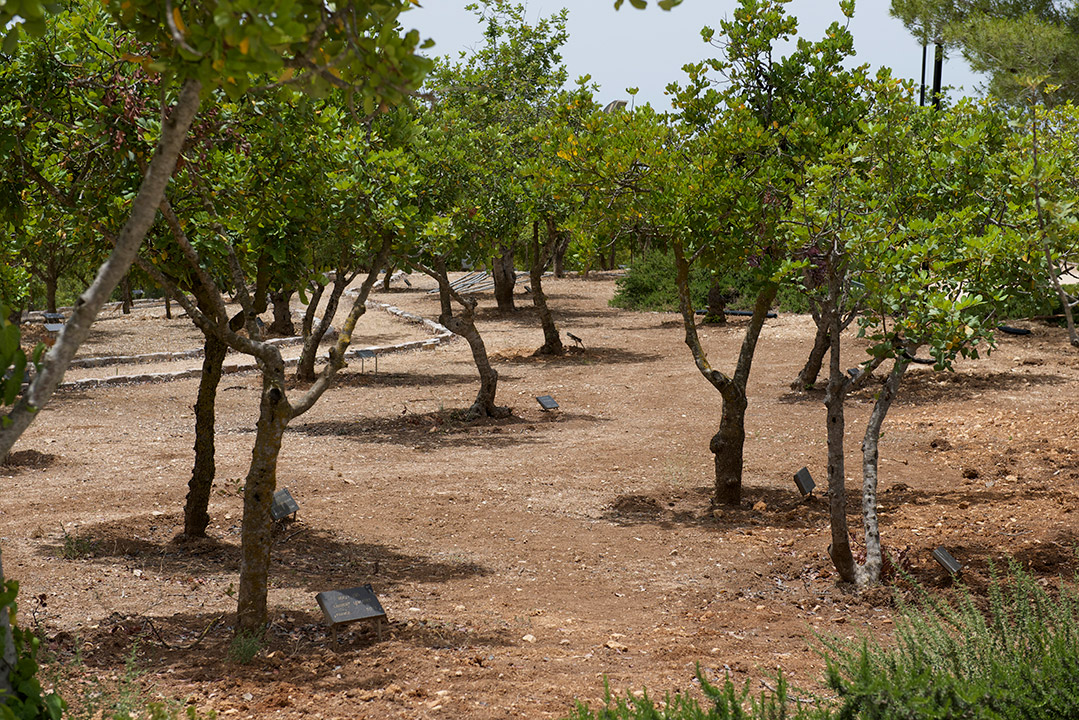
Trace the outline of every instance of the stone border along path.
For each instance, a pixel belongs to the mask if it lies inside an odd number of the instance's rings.
[[[385,303],[367,301],[366,306],[370,309],[378,309],[409,322],[421,324],[436,333],[433,337],[386,346],[373,346],[361,348],[351,348],[345,353],[346,357],[358,357],[361,352],[369,351],[382,354],[419,349],[432,349],[453,339],[454,334],[438,323]],[[91,378],[60,383],[59,388],[75,390],[150,382],[165,382],[202,375],[200,367],[175,372],[109,376],[105,378]],[[77,364],[73,362],[71,367],[97,367],[114,364],[175,360],[202,356],[202,349],[170,353],[155,353],[133,356],[121,356],[85,358]],[[222,369],[223,375],[257,369],[257,362],[251,361],[225,364]],[[294,344],[302,341],[302,337],[272,339],[268,342],[279,345]],[[285,360],[285,366],[293,366],[298,363],[299,357]]]

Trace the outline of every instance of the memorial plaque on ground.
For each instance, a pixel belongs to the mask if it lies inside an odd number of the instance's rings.
[[[325,591],[317,594],[316,599],[324,615],[327,624],[331,626],[335,642],[337,641],[336,625],[361,620],[374,620],[377,624],[378,637],[381,642],[381,622],[386,618],[386,614],[370,584],[349,589]]]
[[[378,371],[378,355],[372,350],[366,349],[362,349],[357,352],[357,356],[361,359],[361,373],[364,373],[364,368],[365,360],[370,359],[374,359],[375,371],[376,376]]]
[[[815,483],[806,467],[804,467],[796,473],[794,479],[797,486],[802,495],[805,496],[812,492],[815,487]]]
[[[951,574],[958,574],[962,569],[963,565],[951,555],[949,551],[941,545],[932,551],[932,555],[937,562]]]
[[[536,399],[539,403],[544,411],[560,408],[558,404],[551,395],[545,395],[543,396],[537,396]]]
[[[291,516],[295,516],[299,509],[298,504],[292,496],[287,488],[283,488],[275,492],[271,509],[271,513],[272,519],[276,521]]]

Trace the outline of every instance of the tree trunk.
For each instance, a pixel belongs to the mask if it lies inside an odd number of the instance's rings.
[[[542,251],[539,239],[539,222],[534,220],[533,227],[532,250],[532,261],[530,269],[530,277],[533,303],[538,312],[544,336],[544,344],[536,351],[536,355],[563,355],[565,351],[558,331],[547,303],[542,286],[542,277],[553,249],[553,245],[557,240],[557,232],[552,221],[547,220],[547,242]]]
[[[440,293],[440,303],[441,309],[439,322],[450,331],[466,339],[469,344],[480,379],[480,387],[476,399],[465,415],[470,420],[486,417],[502,418],[510,415],[509,408],[496,406],[495,401],[498,379],[498,374],[491,365],[481,336],[474,322],[475,299],[463,297],[453,291],[449,282],[444,261],[440,259],[436,261],[434,269],[420,266],[423,271],[438,282]],[[452,299],[456,299],[462,308],[460,316],[455,316],[452,311]]]
[[[389,292],[391,289],[391,279],[392,275],[395,270],[395,266],[391,265],[386,267],[386,269],[382,284],[382,288],[383,292]]]
[[[162,130],[154,155],[132,204],[129,216],[118,236],[108,260],[101,266],[93,283],[78,299],[69,319],[53,347],[46,355],[40,372],[7,416],[8,422],[0,431],[0,462],[6,457],[15,442],[46,406],[78,349],[87,336],[94,319],[134,260],[139,246],[153,222],[190,126],[199,106],[200,80],[187,79]]]
[[[171,305],[171,298],[167,293],[164,298],[165,312],[166,319],[173,320]]]
[[[848,582],[855,582],[855,565],[850,547],[846,505],[844,444],[845,423],[844,404],[847,391],[847,382],[841,367],[840,347],[841,325],[839,314],[834,303],[822,313],[830,340],[830,359],[829,380],[825,397],[827,432],[828,464],[828,486],[831,538],[832,542],[827,550],[842,580]],[[833,300],[839,299],[837,293]]]
[[[216,335],[204,332],[204,359],[196,403],[194,407],[195,417],[195,457],[184,512],[184,526],[183,537],[188,538],[205,537],[210,518],[208,514],[208,504],[216,472],[215,459],[215,407],[216,395],[222,374],[222,367],[227,351],[227,344]],[[212,301],[199,295],[196,290],[196,298],[200,309],[207,315],[213,315]]]
[[[879,583],[883,561],[877,512],[877,497],[879,454],[878,449],[881,426],[896,395],[903,375],[909,362],[901,357],[896,359],[894,366],[878,396],[868,423],[861,448],[863,456],[863,478],[862,511],[866,550],[866,562],[856,571],[856,580],[859,588]]]
[[[720,393],[722,399],[720,428],[710,441],[710,449],[714,455],[716,475],[713,504],[739,505],[741,501],[743,456],[745,435],[744,420],[747,404],[746,389],[759,336],[778,287],[772,283],[767,284],[759,291],[752,316],[741,346],[734,375],[730,377],[711,367],[697,333],[695,312],[689,293],[689,266],[680,244],[675,242],[676,285],[685,331],[685,342],[691,351],[698,370]]]
[[[821,322],[817,322],[814,344],[805,365],[798,375],[795,381],[791,384],[791,388],[796,391],[808,390],[814,387],[821,370],[824,356],[828,352],[830,345],[830,337],[827,327]]]
[[[331,325],[333,319],[336,315],[340,299],[347,287],[356,276],[350,276],[344,271],[340,269],[335,274],[334,283],[325,308],[317,328],[308,329],[313,322],[313,316],[309,320],[308,315],[313,315],[313,311],[324,292],[324,286],[320,286],[317,292],[318,297],[313,298],[304,319],[305,326],[304,343],[296,372],[296,379],[304,381],[311,381],[315,379],[315,373],[314,369],[319,344]]]
[[[610,271],[614,270],[616,266],[617,240],[617,236],[610,241],[609,255],[606,264],[606,269]]]
[[[57,302],[56,298],[57,294],[58,277],[50,272],[45,275],[46,311],[50,313],[57,313]]]
[[[122,314],[127,315],[131,313],[133,302],[130,279],[130,274],[124,276],[120,283],[121,297],[121,308]]]
[[[320,282],[315,284],[315,289],[311,291],[310,298],[302,319],[301,334],[305,339],[311,335],[318,306],[324,293],[326,285]]]
[[[494,293],[498,309],[502,312],[510,312],[515,311],[514,297],[513,293],[516,279],[514,260],[514,251],[513,244],[500,246],[501,252],[493,258],[492,264],[494,284]]]
[[[290,305],[290,301],[293,294],[293,289],[276,291],[269,294],[273,310],[273,321],[269,329],[269,333],[284,337],[292,337],[296,335]]]
[[[560,279],[565,276],[564,267],[564,262],[565,256],[569,248],[571,240],[571,234],[567,231],[560,231],[557,239],[554,253],[553,270],[555,277]]]
[[[729,299],[728,294],[722,286],[717,282],[713,282],[707,295],[707,302],[708,304],[706,317],[709,324],[718,325],[726,325],[725,307]]]
[[[714,506],[724,505],[739,506],[742,498],[742,476],[745,435],[745,412],[749,403],[744,392],[731,383],[726,391],[721,393],[722,400],[720,426],[718,431],[711,439],[709,447],[714,456],[715,476],[715,490],[712,502]]]
[[[921,73],[920,78],[920,85],[919,106],[924,108],[926,93],[926,70],[928,42],[923,42],[922,47]]]
[[[268,620],[267,607],[268,576],[272,543],[272,522],[271,511],[273,495],[276,489],[276,469],[283,435],[290,418],[291,411],[282,388],[284,372],[279,355],[274,367],[266,367],[263,372],[263,387],[251,464],[245,481],[244,508],[241,535],[241,561],[238,598],[237,632],[262,637]]]
[[[935,46],[934,65],[934,72],[932,94],[932,105],[934,109],[939,110],[941,105],[942,69],[944,56],[943,49],[943,45],[938,42]]]

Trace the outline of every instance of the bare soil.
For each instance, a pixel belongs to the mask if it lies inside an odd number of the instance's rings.
[[[801,501],[791,477],[803,465],[823,485],[826,456],[822,394],[788,389],[812,343],[812,321],[784,314],[765,327],[751,379],[743,506],[712,510],[709,438],[719,424],[719,396],[693,367],[677,315],[611,309],[614,279],[545,280],[560,327],[584,340],[561,358],[532,357],[543,338],[527,295],[518,295],[519,312],[501,316],[485,297],[479,323],[500,375],[499,400],[514,410],[508,420],[465,423],[455,417],[474,397],[478,383],[466,343],[380,357],[378,374],[353,362],[330,393],[288,429],[277,479],[301,504],[298,519],[277,530],[269,601],[272,620],[265,645],[247,665],[228,659],[238,566],[242,486],[254,436],[260,378],[254,372],[225,376],[218,399],[218,478],[211,505],[211,540],[177,544],[192,457],[195,379],[59,392],[1,468],[4,569],[22,583],[20,622],[37,625],[44,636],[45,678],[59,678],[69,701],[86,706],[102,683],[121,684],[133,658],[139,691],[238,718],[559,718],[571,712],[575,698],[597,702],[606,677],[614,690],[692,691],[696,662],[713,678],[765,680],[780,666],[800,686],[818,689],[824,663],[814,651],[814,633],[889,638],[894,617],[891,588],[858,594],[838,585],[827,558],[826,502]],[[1009,555],[1048,584],[1077,571],[1075,507],[1079,506],[1079,359],[1057,328],[1031,323],[1029,337],[1002,335],[991,358],[961,363],[954,374],[915,367],[886,423],[881,446],[881,513],[885,546],[931,592],[950,595],[956,586],[929,553],[942,544],[966,565],[963,579],[977,592],[984,591],[991,561],[1003,566]],[[123,316],[97,324],[93,355],[198,346],[198,334],[155,317]],[[389,615],[381,643],[370,625],[347,625],[335,645],[314,600],[316,592],[371,583]],[[860,491],[860,438],[873,399],[868,391],[848,402],[848,492]],[[714,365],[731,367],[744,325],[703,329]],[[417,287],[377,297],[433,319],[438,302]],[[372,336],[416,336],[417,328],[368,312]],[[844,349],[846,367],[865,357],[853,340]],[[544,413],[533,397],[553,395],[561,408]]]

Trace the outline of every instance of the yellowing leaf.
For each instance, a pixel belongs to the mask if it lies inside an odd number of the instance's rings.
[[[280,82],[286,82],[290,80],[294,76],[295,72],[294,68],[289,67],[285,69],[282,73],[280,77]]]
[[[172,11],[172,17],[175,25],[181,34],[186,35],[186,26],[180,13],[179,8],[174,7]]]
[[[250,43],[249,38],[245,37],[239,44],[239,48],[241,53],[245,55],[248,54],[249,48]]]

